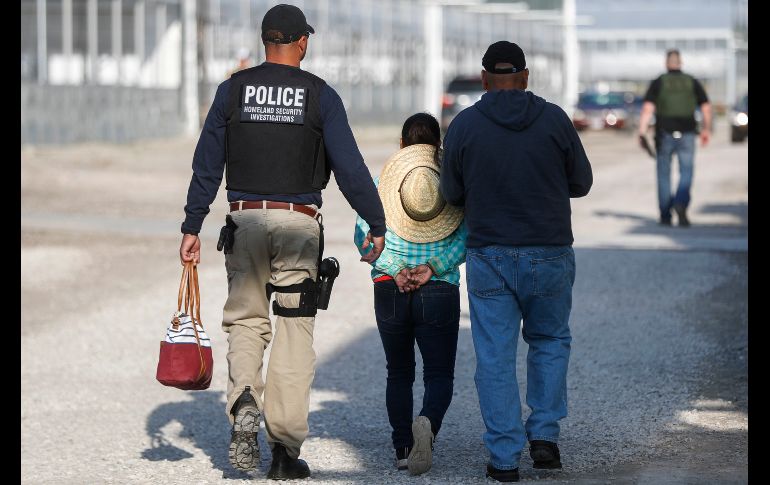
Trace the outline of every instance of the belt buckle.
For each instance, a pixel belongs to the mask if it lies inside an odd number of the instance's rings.
[[[682,132],[680,131],[674,131],[673,130],[672,135],[674,139],[678,139],[682,138]]]

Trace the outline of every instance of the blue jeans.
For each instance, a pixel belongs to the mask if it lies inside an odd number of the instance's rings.
[[[459,327],[460,304],[459,287],[446,282],[432,280],[415,292],[401,294],[392,280],[375,283],[374,288],[375,314],[386,357],[387,367],[386,406],[392,430],[392,440],[394,448],[411,447],[413,443],[411,426],[413,418],[413,393],[412,388],[415,378],[415,357],[414,346],[416,341],[422,355],[424,388],[423,404],[419,415],[429,417],[434,435],[438,433],[452,398],[455,361]]]
[[[662,220],[671,220],[671,209],[676,205],[687,207],[690,201],[690,193],[693,177],[695,145],[696,134],[692,132],[686,132],[682,134],[681,138],[677,139],[670,133],[664,131],[657,133],[657,175],[659,208]],[[673,153],[677,154],[679,169],[679,183],[676,193],[672,196],[671,189],[671,163]]]
[[[478,248],[467,248],[466,265],[472,334],[476,355],[475,379],[482,417],[486,427],[483,440],[490,454],[490,462],[496,469],[509,470],[518,467],[522,449],[528,440],[559,441],[559,421],[567,415],[567,388],[566,381],[571,342],[568,323],[571,307],[575,268],[574,252],[571,246],[545,246],[519,247],[494,245]],[[516,358],[519,330],[523,317],[522,336],[528,345],[526,402],[532,412],[524,425],[521,419],[522,410],[516,373]]]

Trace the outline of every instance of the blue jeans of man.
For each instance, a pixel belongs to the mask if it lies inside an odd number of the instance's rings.
[[[413,443],[411,426],[413,418],[413,386],[415,378],[415,340],[421,352],[423,363],[424,394],[422,408],[418,415],[429,417],[434,435],[439,431],[445,414],[452,400],[454,372],[459,326],[460,302],[458,286],[446,282],[432,280],[418,290],[410,293],[400,293],[392,280],[374,283],[375,314],[387,362],[386,406],[392,430],[392,440],[394,448],[412,447]]]
[[[675,138],[672,133],[662,131],[657,134],[657,171],[658,199],[661,219],[667,221],[671,219],[671,209],[676,205],[687,208],[690,202],[690,193],[693,177],[696,132],[683,132],[679,138]],[[671,163],[673,154],[677,155],[679,170],[679,183],[675,195],[671,190]]]
[[[482,417],[486,428],[483,440],[490,454],[490,462],[496,469],[507,470],[518,468],[522,450],[528,440],[559,441],[559,420],[567,416],[567,387],[566,382],[571,343],[571,336],[568,323],[571,307],[575,270],[574,252],[571,246],[540,246],[522,247],[494,245],[467,249],[466,266],[472,334],[476,355],[475,379]],[[526,402],[532,412],[523,424],[516,369],[518,334],[521,326],[524,341],[528,344]]]

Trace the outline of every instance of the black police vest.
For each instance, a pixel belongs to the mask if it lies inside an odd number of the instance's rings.
[[[295,67],[276,64],[263,64],[231,75],[229,94],[226,107],[226,189],[259,194],[293,194],[317,192],[326,187],[330,177],[330,168],[327,162],[323,140],[319,97],[325,83],[321,78]]]

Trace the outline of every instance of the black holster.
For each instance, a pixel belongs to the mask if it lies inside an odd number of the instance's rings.
[[[224,254],[232,254],[235,237],[235,231],[238,227],[232,219],[231,215],[226,215],[226,225],[221,228],[219,239],[217,245],[217,250],[221,252],[224,248]]]
[[[334,281],[339,274],[339,263],[334,257],[322,259],[324,240],[323,226],[319,220],[320,231],[319,240],[318,274],[317,281],[309,278],[298,284],[286,286],[275,286],[271,284],[266,285],[267,300],[269,301],[273,292],[280,293],[301,293],[299,308],[283,308],[275,300],[272,306],[274,315],[291,318],[298,317],[314,317],[319,309],[327,309]]]
[[[300,293],[300,300],[298,308],[286,308],[279,305],[276,299],[273,303],[272,308],[275,315],[291,318],[302,317],[315,317],[318,307],[317,303],[318,299],[317,284],[312,278],[307,278],[302,282],[297,284],[286,286],[275,286],[271,284],[266,284],[267,299],[269,301],[273,292],[280,293]]]
[[[334,281],[339,274],[339,264],[336,258],[331,257],[323,260],[319,266],[317,286],[318,298],[317,305],[319,309],[327,310]]]

